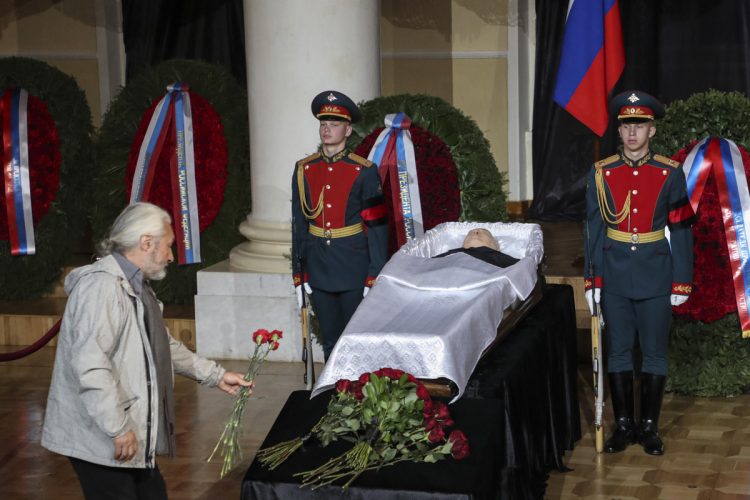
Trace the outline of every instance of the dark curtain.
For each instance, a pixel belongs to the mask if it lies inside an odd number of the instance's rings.
[[[738,0],[620,0],[626,63],[624,72],[613,92],[636,88],[651,93],[666,103],[711,89],[750,93],[750,2]],[[556,0],[536,0],[537,22],[537,60],[534,101],[533,162],[534,197],[529,217],[545,220],[582,219],[584,208],[585,176],[593,161],[615,153],[618,143],[614,120],[604,137],[600,139],[556,104],[552,97],[559,60],[567,3]]]
[[[165,60],[178,58],[200,60],[225,66],[244,87],[246,81],[243,6],[242,0],[122,0],[123,32],[126,57],[126,80],[129,81],[140,72]]]

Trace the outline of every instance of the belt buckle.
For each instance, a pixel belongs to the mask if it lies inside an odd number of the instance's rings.
[[[325,229],[324,232],[324,237],[330,239],[332,234],[332,231],[329,229]]]
[[[639,234],[633,233],[632,233],[630,238],[632,243],[638,243],[639,239]]]

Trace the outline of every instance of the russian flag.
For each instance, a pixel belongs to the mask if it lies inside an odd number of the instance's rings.
[[[625,62],[620,12],[617,0],[570,0],[566,22],[560,61],[554,95],[554,100],[576,118],[599,136],[603,136],[608,124],[607,97],[622,73]]]

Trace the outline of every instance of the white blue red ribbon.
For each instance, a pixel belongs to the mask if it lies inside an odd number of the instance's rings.
[[[750,243],[747,232],[750,228],[750,194],[741,153],[735,143],[724,138],[708,137],[697,143],[688,155],[682,166],[687,180],[688,195],[693,211],[697,213],[699,203],[709,174],[713,173],[717,187],[724,226],[737,306],[743,337],[750,337],[750,312],[748,306],[750,302]]]
[[[200,244],[199,215],[195,177],[193,126],[189,92],[189,87],[184,83],[178,82],[167,86],[168,92],[160,101],[155,108],[139,151],[130,199],[131,203],[147,200],[160,154],[168,134],[173,133],[175,140],[175,148],[171,156],[170,164],[173,207],[172,212],[175,228],[175,238],[177,245],[178,261],[181,265],[201,262]]]
[[[402,245],[407,241],[424,234],[424,228],[414,148],[409,129],[412,120],[403,113],[387,114],[384,121],[386,127],[380,134],[367,157],[379,166],[380,179],[384,183],[390,178],[393,205],[398,245]]]
[[[7,89],[0,92],[0,113],[2,121],[3,167],[7,222],[11,247],[11,254],[15,256],[35,254],[35,237],[34,233],[29,172],[28,131],[28,92],[22,89]]]

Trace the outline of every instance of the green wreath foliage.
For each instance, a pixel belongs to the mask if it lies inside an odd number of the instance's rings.
[[[197,61],[170,60],[142,73],[124,88],[112,102],[105,116],[96,141],[95,152],[98,174],[94,181],[94,204],[92,216],[93,233],[97,240],[103,238],[114,220],[127,203],[125,192],[125,171],[132,142],[143,114],[153,102],[165,94],[167,85],[176,81],[189,82],[190,88],[207,100],[220,116],[227,145],[228,175],[223,205],[213,223],[201,233],[201,264],[170,266],[166,279],[153,283],[158,298],[167,303],[191,303],[197,291],[196,275],[199,270],[227,258],[230,250],[244,240],[237,228],[250,210],[249,142],[246,93],[227,70],[220,66]]]
[[[433,96],[418,94],[400,94],[395,96],[379,97],[359,104],[363,119],[353,126],[353,132],[348,142],[349,147],[353,149],[376,128],[384,126],[384,119],[387,114],[403,112],[409,116],[414,124],[425,129],[438,136],[449,148],[458,171],[461,196],[461,221],[507,221],[506,198],[505,186],[507,182],[504,173],[499,172],[489,147],[489,143],[475,122],[443,99]]]
[[[709,324],[697,321],[691,321],[678,317],[674,319],[671,333],[669,353],[669,373],[667,389],[678,393],[704,397],[717,396],[735,396],[747,391],[750,386],[750,339],[743,339],[740,334],[741,329],[737,314],[729,314],[717,321]]]
[[[670,156],[693,141],[700,140],[707,136],[717,136],[726,138],[744,146],[750,145],[750,99],[740,92],[724,92],[713,90],[695,94],[685,100],[677,100],[667,105],[665,117],[657,123],[657,132],[652,141],[653,149]]]
[[[72,77],[41,61],[20,57],[0,58],[0,86],[4,88],[14,86],[25,89],[31,94],[44,101],[55,124],[59,138],[61,159],[59,188],[55,199],[46,215],[35,225],[36,254],[28,256],[11,256],[9,243],[5,242],[0,246],[0,299],[7,300],[33,299],[39,297],[54,286],[86,227],[86,214],[90,204],[90,179],[93,171],[92,156],[92,137],[93,129],[90,109],[83,91]]]
[[[675,318],[671,332],[669,351],[670,375],[668,381],[668,389],[680,393],[698,396],[727,396],[740,394],[750,386],[750,339],[741,339],[738,315],[734,312],[713,323],[692,322],[681,318]],[[665,117],[657,123],[657,132],[653,141],[653,149],[670,156],[691,143],[707,136],[717,136],[730,139],[743,146],[750,144],[750,99],[738,92],[709,91],[695,94],[687,99],[673,102],[667,107]]]

